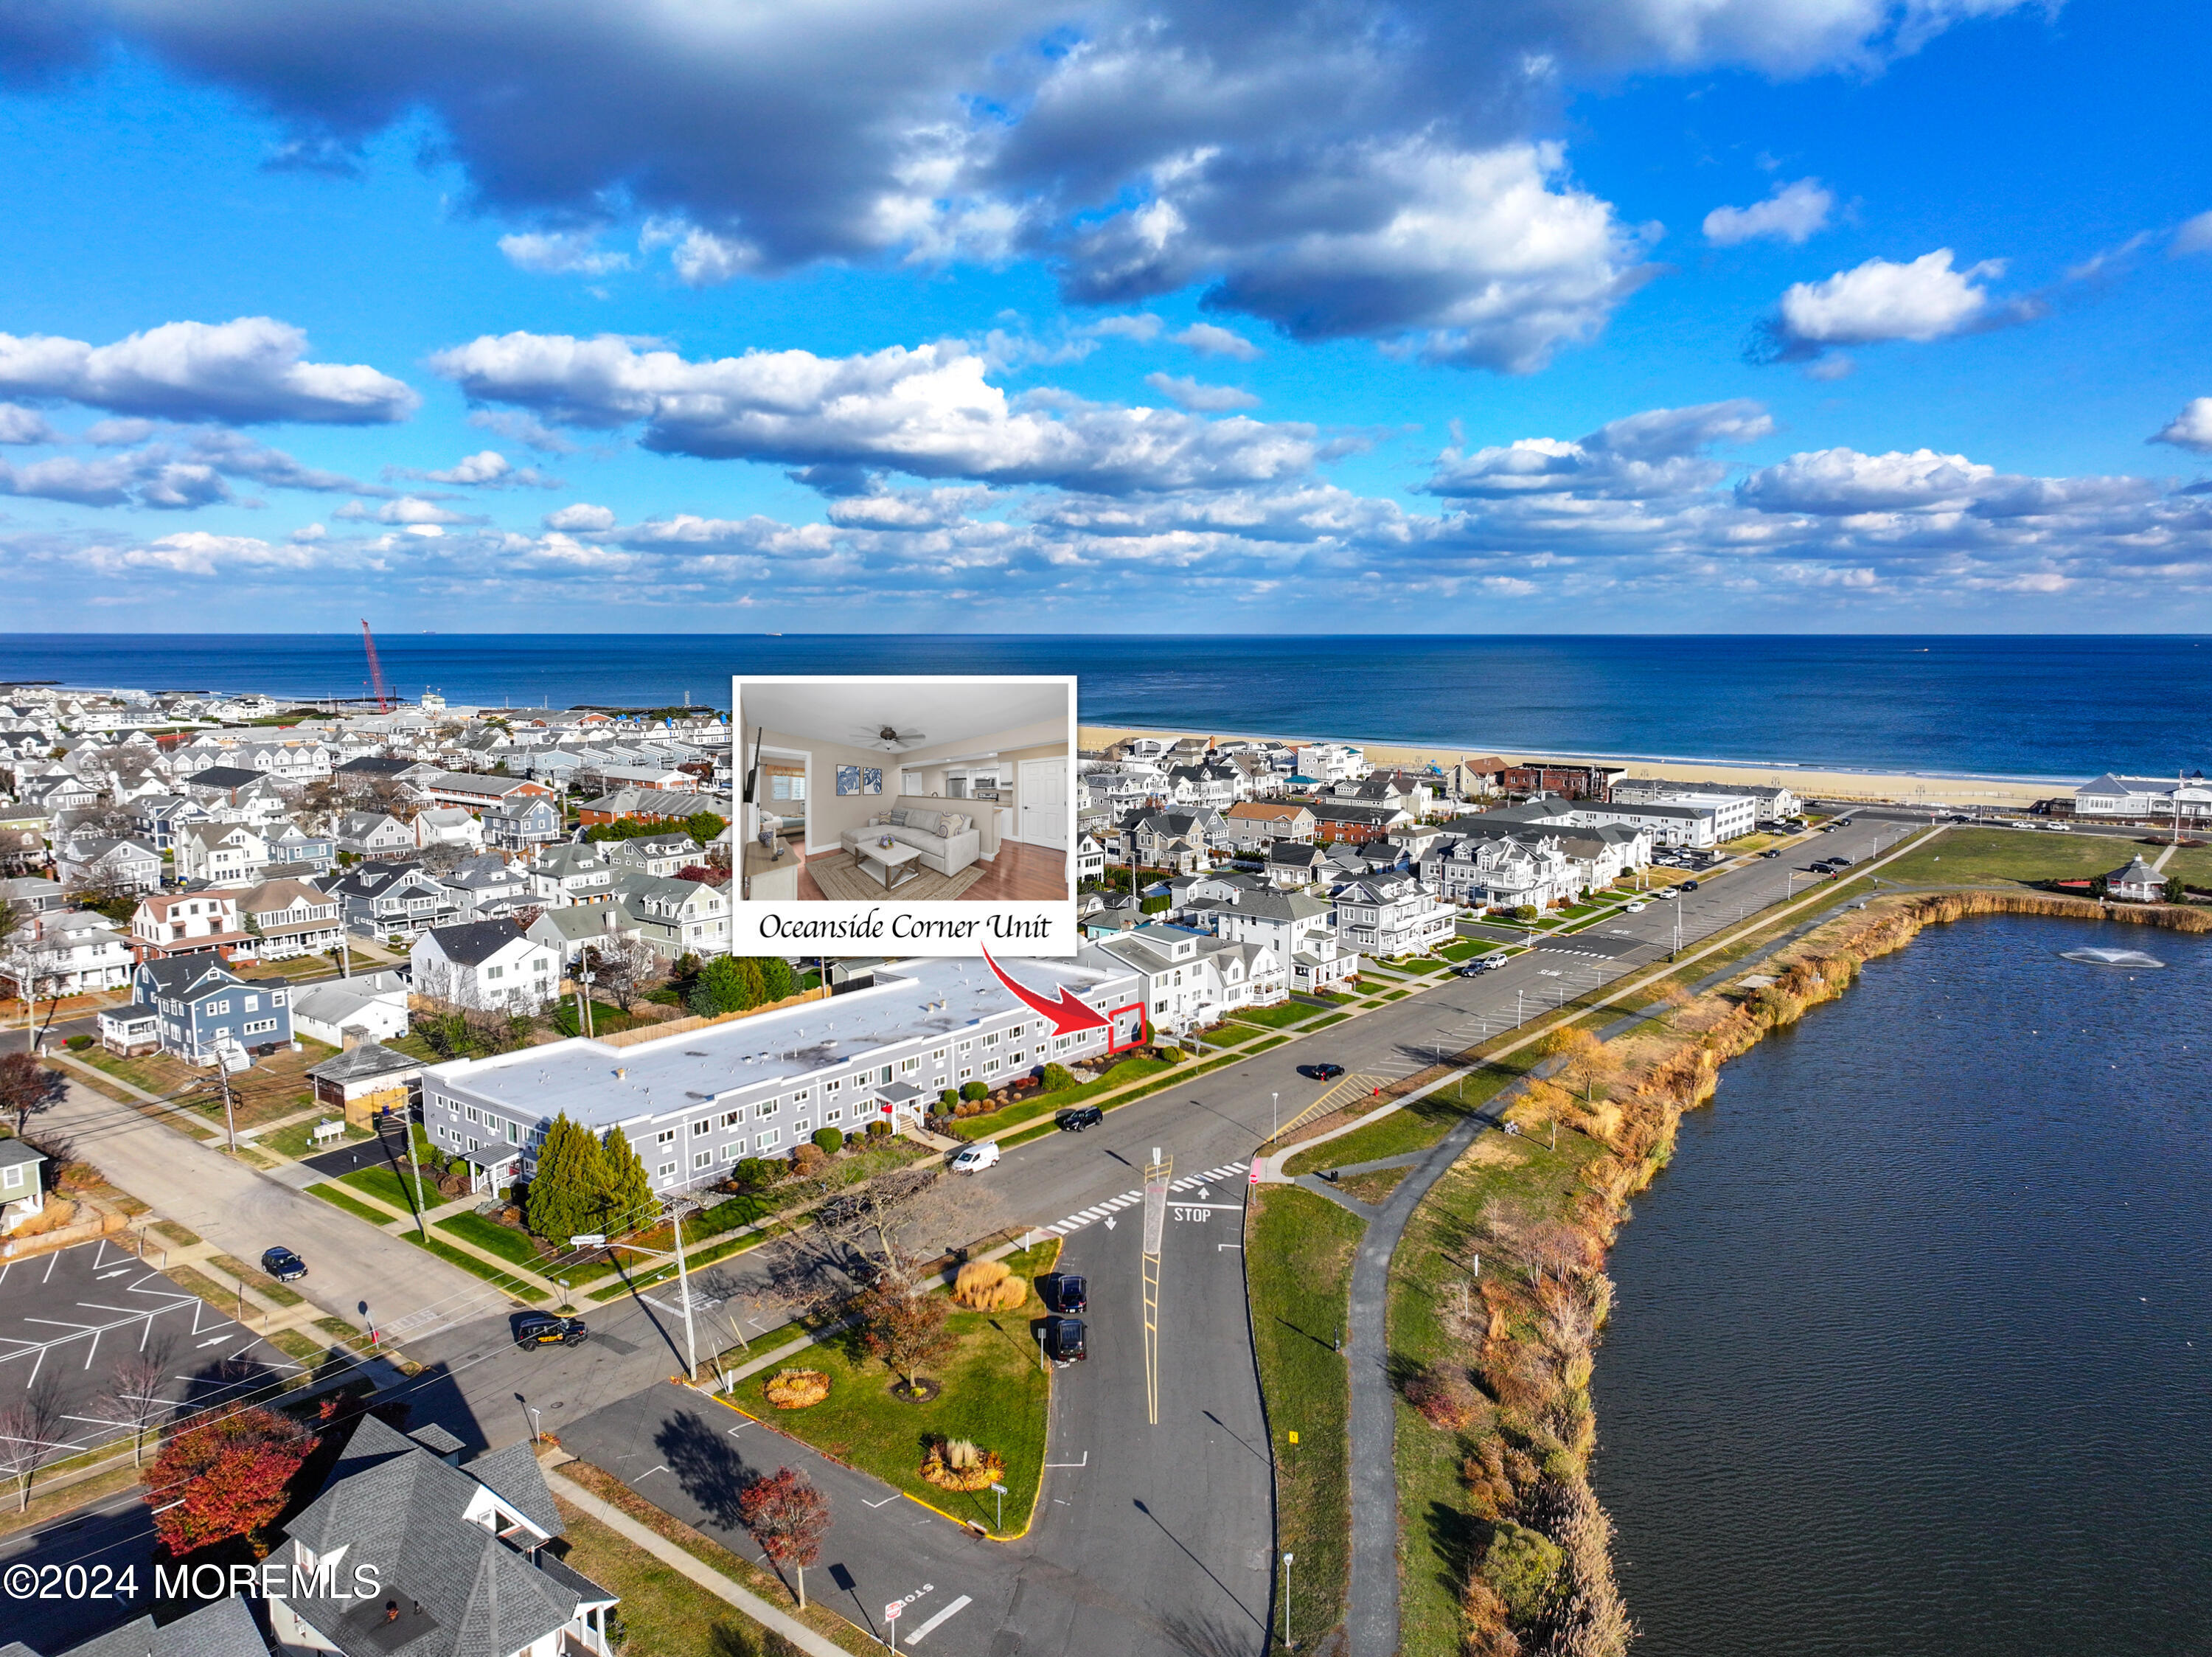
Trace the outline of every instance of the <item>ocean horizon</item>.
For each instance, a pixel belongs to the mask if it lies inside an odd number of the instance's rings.
[[[732,673],[1077,673],[1085,722],[1676,760],[2071,780],[2112,769],[2160,776],[2201,766],[2212,698],[2212,650],[2199,636],[1601,635],[1532,637],[1345,635],[1309,637],[477,633],[380,633],[376,642],[388,685],[405,700],[434,689],[455,704],[512,707],[726,705]],[[358,634],[82,634],[0,635],[0,684],[45,682],[85,689],[256,691],[303,700],[365,697],[368,668]]]

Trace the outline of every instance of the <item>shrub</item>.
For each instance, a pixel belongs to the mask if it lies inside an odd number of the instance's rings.
[[[1516,906],[1511,912],[1513,918],[1524,922],[1532,922],[1539,918],[1540,911],[1534,905],[1523,904]]]
[[[1044,1065],[1042,1078],[1042,1086],[1047,1092],[1056,1092],[1073,1087],[1077,1083],[1074,1075],[1065,1065],[1055,1063]]]
[[[842,1130],[834,1126],[825,1126],[815,1131],[811,1142],[826,1154],[835,1155],[843,1148],[845,1136]]]
[[[892,1130],[890,1121],[878,1118],[869,1122],[866,1130],[867,1136],[872,1139],[886,1138],[891,1135]]]
[[[955,1439],[931,1443],[920,1471],[925,1480],[941,1488],[962,1491],[984,1490],[1004,1476],[1004,1459],[995,1452],[983,1449],[969,1441]]]
[[[1491,1543],[1477,1574],[1484,1583],[1500,1598],[1514,1622],[1525,1624],[1540,1618],[1553,1604],[1563,1559],[1560,1548],[1540,1532],[1510,1520],[1495,1523]]]
[[[1154,914],[1164,912],[1170,907],[1171,899],[1168,893],[1142,899],[1139,906],[1141,913]]]
[[[70,1051],[80,1052],[86,1051],[93,1045],[94,1039],[91,1036],[84,1034],[76,1034],[69,1037],[65,1044]]]
[[[794,1147],[791,1161],[798,1175],[802,1178],[811,1177],[827,1160],[823,1151],[811,1142],[804,1142]]]
[[[1023,1277],[1012,1275],[1002,1262],[993,1260],[972,1260],[962,1265],[957,1277],[952,1298],[959,1304],[976,1310],[1005,1312],[1017,1310],[1028,1302],[1028,1283]]]
[[[941,1111],[947,1113],[952,1112],[957,1105],[960,1095],[954,1088],[947,1087],[940,1093],[938,1102]]]
[[[773,1185],[782,1172],[775,1162],[757,1157],[747,1157],[732,1165],[729,1182],[743,1191],[756,1192]]]
[[[979,1081],[970,1081],[962,1086],[958,1093],[961,1099],[971,1102],[981,1100],[988,1096],[988,1090],[985,1084]]]
[[[1444,1430],[1459,1431],[1471,1425],[1480,1413],[1481,1400],[1463,1368],[1455,1363],[1425,1365],[1408,1380],[1404,1387],[1406,1398],[1431,1424]]]
[[[767,1383],[764,1391],[768,1401],[776,1408],[786,1410],[805,1409],[824,1400],[831,1389],[828,1376],[821,1371],[791,1368],[781,1371]]]

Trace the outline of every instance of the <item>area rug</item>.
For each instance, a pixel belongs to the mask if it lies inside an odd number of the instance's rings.
[[[918,872],[887,892],[872,874],[860,869],[853,853],[842,851],[810,857],[805,866],[827,899],[848,901],[872,901],[890,897],[902,901],[940,901],[956,899],[981,878],[985,871],[977,864],[970,864],[951,876],[945,876],[924,864],[913,865]]]

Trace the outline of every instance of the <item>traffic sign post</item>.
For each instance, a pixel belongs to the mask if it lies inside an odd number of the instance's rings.
[[[994,1483],[990,1487],[995,1494],[997,1501],[997,1521],[995,1529],[1003,1535],[1003,1498],[1008,1488],[1001,1483]]]
[[[895,1601],[888,1604],[885,1608],[885,1617],[889,1636],[889,1648],[894,1654],[896,1649],[896,1624],[903,1609],[902,1602]]]

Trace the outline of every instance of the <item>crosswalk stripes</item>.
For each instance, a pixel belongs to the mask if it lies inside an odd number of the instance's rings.
[[[1123,1193],[1042,1228],[1065,1236],[1115,1212],[1142,1200],[1143,1192],[1139,1190]],[[1181,1191],[1224,1179],[1245,1171],[1248,1164],[1239,1160],[1200,1173],[1185,1177],[1171,1185],[1170,1191]]]

